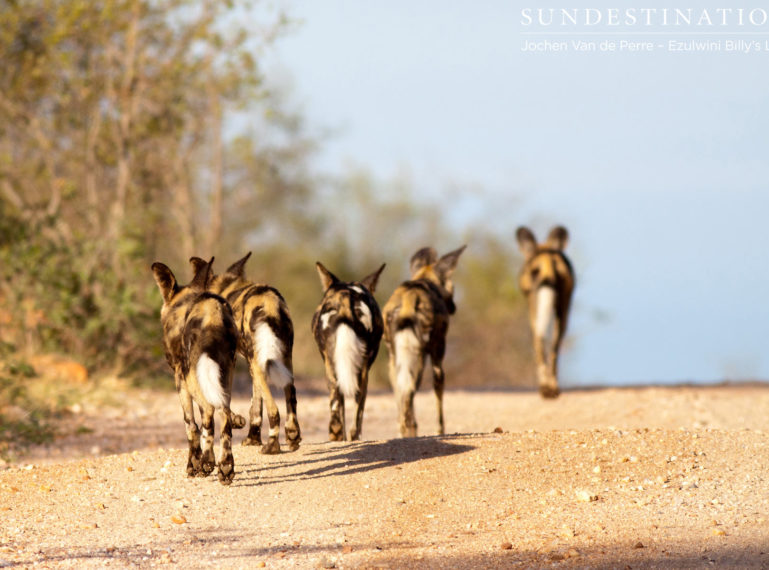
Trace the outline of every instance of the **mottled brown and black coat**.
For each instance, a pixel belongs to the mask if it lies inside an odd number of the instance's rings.
[[[516,236],[524,261],[519,276],[519,287],[528,300],[530,328],[532,332],[537,379],[541,396],[548,398],[556,398],[560,393],[558,374],[558,361],[560,348],[567,326],[572,295],[575,284],[574,274],[570,261],[563,252],[568,240],[568,231],[562,226],[552,227],[546,242],[539,244],[531,230],[526,227],[518,227]]]
[[[445,430],[442,404],[445,379],[443,364],[450,316],[456,309],[453,299],[453,285],[452,276],[459,258],[465,246],[439,257],[433,248],[422,248],[413,255],[410,263],[411,279],[401,284],[394,292],[383,308],[385,327],[385,339],[389,354],[389,377],[396,396],[399,416],[399,432],[402,437],[413,437],[418,433],[413,403],[415,393],[419,388],[426,357],[430,357],[433,374],[433,385],[437,400],[439,433],[443,434]]]
[[[342,282],[319,262],[315,264],[325,294],[313,316],[311,326],[314,337],[324,361],[330,396],[330,410],[329,439],[333,441],[344,440],[346,436],[345,419],[345,399],[355,402],[355,423],[350,429],[350,440],[360,439],[368,382],[368,372],[377,355],[383,331],[383,322],[380,310],[373,294],[384,264],[378,270],[358,282]]]
[[[218,465],[218,478],[224,484],[230,484],[234,477],[234,461],[231,448],[232,427],[241,428],[245,423],[244,418],[231,413],[230,406],[233,373],[238,335],[230,306],[223,298],[205,291],[210,272],[211,262],[201,264],[189,286],[180,286],[171,270],[164,264],[157,262],[152,265],[153,275],[162,295],[161,323],[163,331],[163,342],[166,359],[173,372],[183,411],[189,446],[187,472],[189,476],[211,474],[216,464],[213,448],[214,412],[219,409],[223,417],[220,439],[221,449]],[[200,429],[194,418],[193,401],[197,404],[201,417]]]
[[[292,361],[294,330],[288,307],[280,292],[271,286],[254,283],[245,278],[244,267],[251,254],[250,253],[234,263],[222,274],[212,276],[208,282],[208,291],[222,296],[231,305],[239,334],[238,351],[247,361],[252,379],[252,396],[249,416],[250,426],[243,445],[261,445],[262,403],[264,399],[270,428],[268,440],[262,448],[262,453],[273,454],[280,452],[279,436],[280,416],[278,408],[270,390],[270,384],[283,388],[286,402],[285,436],[290,450],[298,449],[301,438],[297,415],[297,404]],[[194,257],[189,260],[195,270],[204,263],[202,259]]]

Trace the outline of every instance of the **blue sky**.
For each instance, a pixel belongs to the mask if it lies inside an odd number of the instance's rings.
[[[578,274],[570,351],[564,356],[562,374],[566,385],[769,379],[769,287],[767,214],[769,202],[769,50],[752,53],[726,52],[726,40],[769,41],[769,27],[674,28],[616,28],[605,36],[583,26],[533,36],[521,22],[521,8],[546,5],[500,1],[305,0],[280,3],[301,25],[277,44],[269,70],[289,79],[293,97],[314,127],[339,129],[318,156],[318,167],[330,173],[343,173],[350,163],[363,165],[385,180],[406,169],[422,193],[435,196],[451,185],[484,188],[467,211],[497,212],[493,226],[513,233],[517,224],[528,224],[541,236],[555,221],[568,225],[572,236],[569,249]],[[570,48],[572,39],[653,41],[652,53],[579,53]],[[668,41],[714,40],[723,48],[716,52],[670,52]],[[567,52],[522,52],[526,41],[567,41]],[[575,6],[605,10],[609,3],[593,2]],[[716,3],[686,4],[686,8],[713,9]],[[596,320],[596,311],[608,315],[608,321]]]

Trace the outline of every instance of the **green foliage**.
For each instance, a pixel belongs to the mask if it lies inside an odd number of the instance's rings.
[[[0,335],[17,343],[23,352],[52,351],[73,355],[91,370],[150,376],[164,365],[159,345],[158,313],[160,302],[148,267],[158,258],[183,268],[189,256],[222,239],[223,195],[235,184],[224,178],[222,166],[230,153],[236,173],[236,157],[222,140],[227,111],[264,98],[262,78],[250,51],[270,42],[283,17],[251,34],[233,15],[235,8],[210,0],[121,0],[104,3],[34,0],[22,3],[3,3],[0,7],[0,58],[5,72],[0,76],[0,316],[9,322]],[[290,143],[278,158],[260,161],[267,173],[276,162],[287,166]],[[264,186],[286,188],[292,186],[284,175],[272,175]],[[245,165],[252,157],[271,157],[267,148],[236,156]]]
[[[123,280],[114,273],[108,263],[95,261],[95,250],[89,242],[79,242],[66,248],[47,238],[44,226],[18,228],[14,238],[0,241],[0,280],[5,310],[14,324],[6,332],[14,342],[25,342],[27,352],[60,352],[72,355],[92,369],[116,369],[125,374],[157,367],[158,310],[151,282]],[[123,257],[135,273],[149,271],[136,259]]]

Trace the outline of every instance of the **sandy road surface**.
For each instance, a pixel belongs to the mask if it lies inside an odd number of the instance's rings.
[[[0,471],[0,567],[90,567],[353,568],[593,567],[598,568],[769,568],[769,385],[748,386],[604,389],[565,392],[559,400],[547,403],[531,392],[449,391],[446,395],[447,430],[452,434],[436,438],[432,394],[421,392],[416,403],[422,438],[395,440],[395,409],[390,393],[370,395],[362,443],[326,443],[326,396],[300,390],[299,411],[304,440],[299,452],[264,457],[253,448],[235,447],[237,477],[229,489],[213,479],[186,478],[183,428],[175,395],[145,392],[125,397],[130,409],[93,415],[87,407],[72,420],[71,431],[81,433],[61,438],[52,449],[37,449],[18,465]],[[247,400],[237,399],[234,408],[245,413]]]

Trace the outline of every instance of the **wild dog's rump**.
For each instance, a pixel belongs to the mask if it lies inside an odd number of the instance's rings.
[[[456,309],[453,299],[453,284],[452,277],[459,257],[466,247],[464,246],[439,258],[434,248],[422,248],[413,255],[410,262],[411,279],[397,287],[383,309],[385,324],[385,338],[389,353],[389,373],[399,410],[399,432],[402,437],[415,436],[418,431],[413,406],[414,393],[418,390],[426,358],[430,357],[433,373],[433,385],[437,402],[439,433],[445,433],[442,400],[445,378],[442,363],[445,353],[449,317]]]
[[[196,377],[204,398],[215,408],[230,407],[231,389],[227,385],[232,383],[226,376],[232,373],[230,362],[234,361],[238,335],[231,310],[221,297],[208,293],[202,293],[188,313],[184,331],[184,342],[188,349],[190,368],[194,367]]]
[[[355,401],[355,424],[350,430],[350,440],[358,439],[361,434],[368,379],[368,372],[377,355],[383,329],[382,316],[373,294],[384,264],[379,269],[358,282],[342,282],[319,262],[315,264],[324,294],[312,320],[312,331],[325,365],[330,397],[329,439],[342,440],[346,438],[345,398]]]

